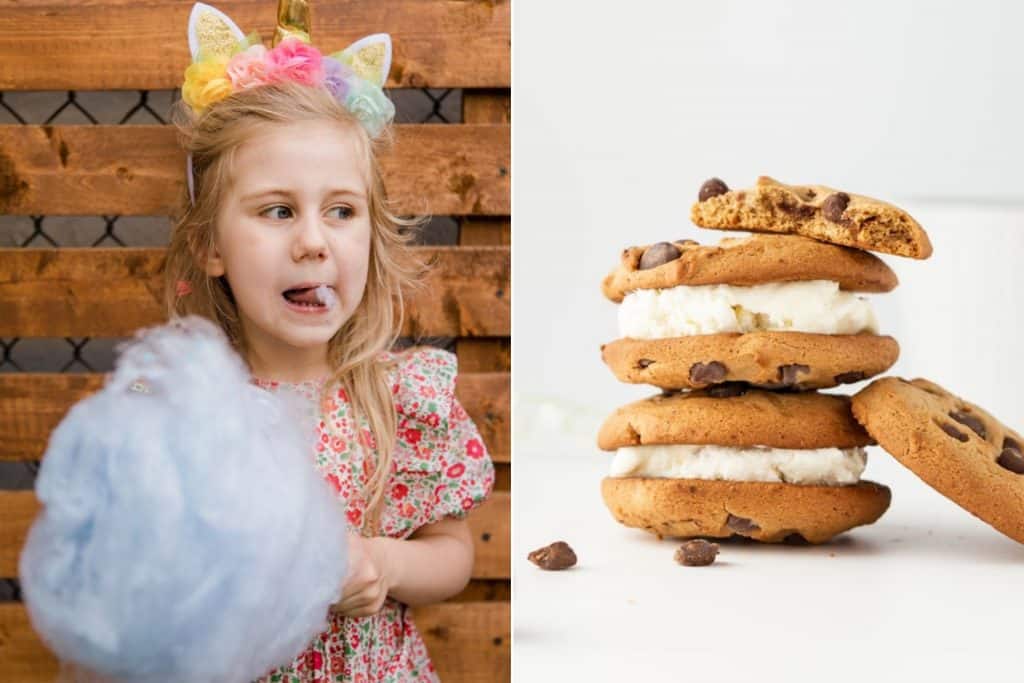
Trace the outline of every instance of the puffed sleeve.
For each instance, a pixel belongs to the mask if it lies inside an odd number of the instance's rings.
[[[398,523],[410,532],[421,526],[449,517],[463,518],[489,496],[494,484],[494,466],[477,427],[455,396],[457,376],[457,360],[453,353],[433,348],[419,348],[403,353],[397,362],[393,387],[398,415],[398,437],[396,445],[391,501],[398,515]]]

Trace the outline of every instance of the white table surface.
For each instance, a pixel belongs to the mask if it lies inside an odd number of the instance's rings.
[[[591,444],[602,416],[558,400],[519,396],[516,405],[516,450],[513,560],[514,680],[519,681],[820,681],[1023,681],[1019,652],[1024,644],[1024,549],[932,490],[878,447],[870,448],[866,477],[892,487],[893,504],[878,523],[852,531],[823,546],[776,546],[739,542],[724,543],[714,566],[684,568],[673,561],[678,542],[617,525],[604,506],[598,489],[611,457]],[[579,557],[578,567],[562,572],[544,572],[525,560],[529,551],[557,540],[567,540]]]

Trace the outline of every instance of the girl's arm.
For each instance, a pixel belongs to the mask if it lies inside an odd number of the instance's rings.
[[[341,601],[332,606],[332,610],[351,617],[366,616],[378,612],[387,597],[412,606],[439,602],[458,593],[469,583],[474,559],[474,549],[468,523],[463,519],[446,518],[420,528],[407,539],[395,539],[387,537],[366,538],[350,534],[350,569],[344,587]]]

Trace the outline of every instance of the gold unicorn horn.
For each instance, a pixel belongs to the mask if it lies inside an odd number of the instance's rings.
[[[310,30],[310,8],[307,0],[279,0],[278,6],[277,25],[271,46],[275,46],[287,37],[295,37],[306,43],[311,43]]]

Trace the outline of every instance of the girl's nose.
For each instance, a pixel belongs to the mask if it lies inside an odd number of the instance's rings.
[[[296,237],[293,244],[293,257],[297,262],[307,258],[318,260],[326,259],[327,251],[327,246],[323,230],[323,226],[318,216],[314,215],[310,216],[307,213],[308,217],[304,218],[297,227]]]

